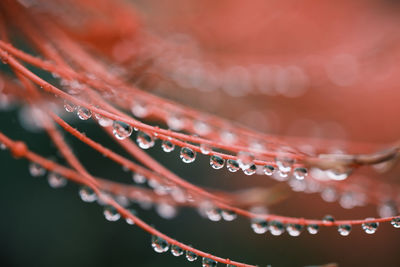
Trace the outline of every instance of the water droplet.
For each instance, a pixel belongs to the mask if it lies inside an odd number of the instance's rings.
[[[83,120],[87,120],[91,118],[92,114],[92,112],[88,109],[84,107],[79,107],[77,113],[79,119]]]
[[[340,235],[344,236],[348,236],[350,234],[351,230],[351,225],[347,224],[343,224],[338,226],[338,231]]]
[[[333,202],[337,200],[338,196],[338,195],[335,189],[331,187],[327,187],[321,192],[321,196],[324,201],[329,202]]]
[[[220,137],[221,141],[227,144],[231,144],[235,142],[237,138],[235,134],[229,131],[225,131],[227,130],[220,132]]]
[[[171,253],[172,255],[177,257],[183,255],[184,251],[182,248],[176,245],[172,245],[171,248]]]
[[[400,228],[400,217],[396,217],[391,220],[391,225],[392,223],[393,227],[398,228]]]
[[[6,146],[4,143],[0,142],[0,150],[6,150],[7,147]]]
[[[340,181],[344,180],[351,174],[352,170],[353,169],[349,168],[347,169],[334,169],[326,170],[326,173],[329,178],[333,180]]]
[[[64,109],[68,112],[74,112],[77,108],[78,107],[74,104],[69,102],[70,101],[64,100]]]
[[[209,134],[211,131],[211,129],[209,125],[202,121],[195,121],[193,124],[194,131],[198,134],[202,136]]]
[[[269,176],[273,175],[274,171],[275,171],[275,167],[271,165],[265,165],[264,168],[264,174]]]
[[[182,147],[180,153],[180,157],[184,163],[191,163],[195,160],[196,156],[196,152],[195,151],[188,147]]]
[[[255,164],[251,164],[250,166],[244,169],[243,170],[244,174],[248,175],[252,175],[256,173],[257,169],[256,165]]]
[[[79,195],[81,199],[85,202],[93,202],[97,200],[97,196],[94,190],[91,188],[87,186],[82,186],[79,191]]]
[[[299,224],[289,224],[286,226],[286,230],[290,236],[294,236],[295,237],[299,236],[303,229],[303,226]]]
[[[243,170],[247,169],[252,165],[253,165],[254,156],[250,153],[249,152],[239,151],[237,155],[237,161],[239,165],[239,167]]]
[[[133,173],[132,178],[134,182],[138,184],[142,184],[146,182],[147,180],[147,179],[143,174],[137,173]]]
[[[252,220],[251,227],[256,234],[263,234],[267,232],[268,230],[268,222],[265,220],[258,218],[253,218]]]
[[[397,215],[397,210],[398,210],[396,205],[397,204],[392,201],[386,201],[378,205],[378,212],[379,216],[383,218],[386,217],[392,217],[396,215]]]
[[[132,134],[133,130],[132,126],[124,122],[118,121],[114,121],[113,124],[113,133],[116,138],[120,140],[122,140],[128,137]]]
[[[227,162],[227,169],[231,172],[237,172],[240,168],[238,162],[236,160],[228,159]]]
[[[136,141],[139,147],[143,149],[148,149],[154,146],[155,143],[154,138],[153,136],[144,132],[140,131],[138,131],[137,134]]]
[[[167,140],[163,140],[162,144],[161,144],[163,151],[168,153],[173,151],[175,148],[175,146],[171,141]]]
[[[63,187],[67,184],[67,180],[59,174],[54,172],[52,172],[48,174],[48,181],[49,185],[53,188],[59,188]]]
[[[112,206],[109,205],[105,206],[103,213],[105,217],[108,221],[116,221],[120,219],[120,215],[116,209]]]
[[[211,259],[203,257],[202,262],[202,267],[215,267],[217,266],[217,262]]]
[[[46,172],[46,170],[40,165],[34,162],[31,162],[29,166],[29,171],[31,175],[31,176],[36,177],[43,176]]]
[[[327,216],[324,216],[322,220],[325,225],[332,225],[332,224],[335,220],[333,216],[329,215],[325,215]]]
[[[108,127],[112,125],[113,125],[114,121],[111,119],[103,116],[99,114],[95,114],[95,116],[97,120],[99,125],[103,127]]]
[[[237,218],[237,214],[233,211],[229,210],[222,210],[221,212],[222,218],[226,221],[232,221],[236,219]]]
[[[144,103],[136,102],[134,103],[133,103],[131,107],[131,111],[133,115],[139,118],[143,118],[147,116],[149,112],[148,108]]]
[[[125,218],[126,223],[130,225],[134,225],[135,224],[133,220],[129,218]],[[136,210],[132,209],[129,209],[129,211],[132,215],[136,216],[137,213]]]
[[[303,167],[296,167],[293,172],[294,177],[299,180],[303,180],[307,175],[307,169]]]
[[[221,209],[213,207],[210,207],[205,211],[207,216],[209,220],[216,222],[221,220],[222,216],[221,213]]]
[[[205,144],[200,144],[200,150],[202,154],[206,155],[210,154],[212,150],[209,145]]]
[[[169,115],[166,122],[169,128],[173,129],[171,130],[179,131],[183,129],[185,125],[185,120],[181,117],[178,115]]]
[[[285,230],[283,224],[281,222],[277,221],[274,220],[269,223],[268,229],[272,235],[277,236],[281,235]]]
[[[210,158],[210,166],[215,169],[220,169],[224,167],[225,161],[222,157],[216,155],[212,155]]]
[[[286,157],[279,157],[277,158],[276,159],[276,163],[278,168],[281,173],[286,173],[286,174],[290,172],[295,161],[293,159]]]
[[[152,246],[155,252],[160,253],[164,253],[168,251],[169,247],[169,243],[165,240],[157,236],[153,235],[151,241],[152,239]]]
[[[175,206],[165,203],[161,203],[156,206],[156,211],[159,215],[161,217],[165,219],[171,219],[177,216],[177,210]]]
[[[319,229],[319,226],[316,224],[311,224],[307,226],[307,230],[310,234],[314,235],[318,233]]]
[[[368,234],[374,234],[376,232],[379,225],[379,223],[377,222],[366,222],[362,224],[362,229]],[[366,218],[366,220],[373,220],[376,218]]]
[[[186,259],[191,262],[195,261],[196,259],[197,261],[198,255],[191,251],[187,250],[186,253]]]

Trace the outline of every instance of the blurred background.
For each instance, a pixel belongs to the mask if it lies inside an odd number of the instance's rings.
[[[22,5],[54,17],[78,38],[87,49],[98,49],[105,58],[126,71],[126,76],[133,84],[163,97],[224,117],[269,134],[285,136],[289,142],[300,139],[302,145],[312,145],[322,151],[368,152],[388,147],[400,137],[400,125],[396,120],[400,110],[399,71],[397,64],[400,56],[398,31],[400,8],[398,1],[246,1],[141,1],[125,1],[136,13],[120,14],[130,27],[121,30],[121,35],[96,36],[96,31],[84,32],[91,19],[79,18],[79,1],[30,1],[24,0]],[[50,189],[45,178],[30,177],[26,160],[16,160],[6,151],[0,151],[0,209],[0,266],[200,266],[200,259],[191,264],[182,257],[155,253],[151,247],[149,235],[136,227],[128,225],[122,220],[112,223],[104,219],[101,206],[82,202],[78,195],[78,185],[70,184],[61,189]],[[335,263],[341,266],[400,266],[398,250],[400,232],[387,223],[380,225],[376,235],[366,235],[360,227],[354,227],[349,237],[341,237],[335,228],[323,228],[315,237],[304,232],[299,237],[263,235],[257,235],[251,230],[249,219],[239,218],[232,222],[212,222],[200,216],[196,210],[187,208],[179,209],[175,218],[168,220],[159,217],[153,206],[145,209],[133,203],[140,217],[164,233],[185,243],[219,256],[251,264],[279,266],[305,266]],[[335,196],[332,201],[323,201],[319,193],[307,194],[288,190],[289,186],[262,176],[251,176],[210,169],[207,156],[199,155],[193,164],[184,164],[179,159],[178,151],[164,154],[158,144],[148,152],[171,170],[196,185],[233,192],[253,187],[274,188],[279,184],[283,199],[266,206],[268,212],[296,217],[319,218],[331,213],[337,219],[360,219],[380,216],[381,202],[345,210]],[[23,120],[27,113],[18,105],[1,101],[0,130],[14,139],[25,140],[32,150],[62,163],[62,159],[43,131],[27,127]],[[125,183],[131,182],[131,175],[66,134],[67,142],[92,174]],[[66,120],[95,140],[125,155],[121,149],[92,122],[82,122],[61,112]],[[371,177],[387,185],[388,192],[397,188],[399,171],[398,166],[383,175],[370,169],[361,170],[359,176]],[[106,14],[94,14],[104,27],[108,23]],[[382,204],[386,201],[384,190],[380,188]],[[108,4],[108,12],[113,13],[113,4]],[[0,70],[9,73],[6,67],[1,66]],[[399,213],[395,205],[391,212]]]

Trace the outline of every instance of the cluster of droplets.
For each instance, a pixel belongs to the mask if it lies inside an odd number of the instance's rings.
[[[158,253],[164,253],[168,251],[170,249],[172,255],[177,257],[182,255],[185,254],[186,259],[191,262],[197,260],[198,256],[197,254],[189,250],[186,250],[186,251],[179,246],[174,244],[170,246],[170,244],[164,239],[158,236],[154,235],[153,235],[151,239],[151,245],[154,251]],[[211,259],[205,258],[207,260],[203,260],[203,266],[212,266],[216,266],[216,262],[212,260]],[[214,263],[212,262],[215,262],[215,265],[213,265]]]

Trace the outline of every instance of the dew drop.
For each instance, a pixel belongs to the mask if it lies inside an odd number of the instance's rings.
[[[209,145],[205,144],[201,144],[200,146],[200,150],[202,154],[206,155],[210,154],[212,150]]]
[[[265,220],[257,218],[253,218],[255,219],[252,219],[251,227],[256,234],[263,234],[267,232],[268,230],[268,222]]]
[[[91,188],[87,186],[82,186],[79,191],[79,195],[82,200],[82,201],[87,202],[93,202],[97,200],[97,196],[94,190]]]
[[[293,172],[294,177],[298,180],[302,180],[306,177],[308,173],[306,168],[302,167],[296,167]]]
[[[133,103],[131,107],[131,111],[133,115],[139,118],[143,118],[147,116],[149,112],[148,108],[144,103],[136,102],[134,103]]]
[[[271,221],[269,224],[268,229],[272,235],[277,236],[281,235],[285,230],[283,224],[281,222],[277,221]]]
[[[351,230],[351,225],[347,224],[343,224],[338,226],[338,231],[340,235],[344,236],[348,236],[350,234]]]
[[[211,207],[206,210],[206,214],[209,220],[216,222],[221,220],[222,216],[221,211],[221,209],[213,207]]]
[[[66,186],[67,182],[67,180],[59,174],[54,172],[52,172],[48,174],[48,182],[50,186],[50,187],[55,188],[60,188]]]
[[[160,253],[164,253],[168,251],[169,247],[169,243],[165,240],[157,236],[153,235],[151,240],[152,242],[152,246],[155,252]]]
[[[333,216],[329,215],[325,215],[327,216],[324,216],[322,220],[325,225],[332,225],[332,224],[335,220]]]
[[[226,221],[232,221],[236,219],[237,218],[237,214],[233,211],[229,210],[222,210],[221,212],[222,218]]]
[[[166,122],[169,128],[176,131],[179,131],[183,129],[185,125],[185,122],[183,118],[178,115],[169,115]]]
[[[400,228],[400,217],[396,217],[392,219],[391,222],[392,226],[396,228]]]
[[[221,141],[227,144],[231,144],[235,142],[237,138],[235,134],[229,131],[225,131],[227,130],[220,132],[220,137]]]
[[[309,224],[311,225],[307,225],[307,230],[310,234],[314,235],[318,233],[319,229],[319,226],[316,224]]]
[[[96,117],[99,125],[103,127],[108,127],[112,125],[114,124],[112,123],[114,123],[112,119],[108,118],[98,114],[95,114]]]
[[[64,108],[67,112],[71,112],[70,113],[75,111],[77,108],[78,107],[74,104],[69,102],[70,101],[64,100]]]
[[[237,155],[237,161],[239,165],[239,167],[243,170],[247,169],[252,165],[253,165],[254,156],[250,153],[249,152],[239,151]]]
[[[132,178],[134,182],[138,184],[142,184],[146,182],[147,180],[147,179],[143,174],[137,173],[135,173],[137,172],[133,173]]]
[[[236,160],[228,159],[227,162],[227,169],[231,172],[237,172],[240,168],[238,162]]]
[[[186,253],[186,259],[191,262],[195,261],[196,259],[197,261],[198,255],[191,251],[187,250]]]
[[[215,267],[217,266],[217,262],[211,259],[203,257],[202,260],[202,267]]]
[[[348,168],[350,169],[341,170],[343,169],[334,169],[326,170],[326,173],[329,178],[333,180],[340,181],[344,180],[351,174],[352,170],[352,169]]]
[[[175,149],[175,146],[171,141],[167,140],[163,140],[162,144],[161,145],[162,148],[164,152],[170,153],[171,152]]]
[[[225,161],[222,157],[216,155],[212,155],[210,158],[210,166],[215,169],[220,169],[224,167]]]
[[[0,150],[6,150],[7,147],[6,146],[4,143],[0,142]]]
[[[164,218],[165,219],[171,219],[177,216],[177,210],[175,206],[165,203],[161,203],[156,206],[156,211],[160,217]]]
[[[269,176],[273,175],[274,171],[275,171],[275,167],[271,165],[265,165],[263,169],[264,170],[264,174]]]
[[[77,113],[79,119],[83,120],[87,120],[91,118],[92,114],[92,112],[88,109],[84,107],[79,107]]]
[[[109,205],[105,206],[103,213],[106,219],[106,220],[114,222],[120,219],[120,215],[116,209],[112,206]]]
[[[243,170],[244,174],[249,175],[254,175],[256,173],[257,169],[256,165],[255,164],[251,164],[251,165],[244,169]]]
[[[130,218],[125,218],[126,223],[130,225],[134,225],[135,224],[133,220]],[[129,211],[132,215],[136,216],[137,213],[136,210],[132,209],[129,209]]]
[[[177,257],[183,255],[184,251],[182,248],[176,245],[172,245],[171,248],[171,253],[172,255]]]
[[[289,224],[286,226],[286,230],[290,236],[292,236],[296,237],[300,235],[303,229],[303,226],[299,224]]]
[[[193,124],[193,128],[196,133],[202,136],[209,134],[211,131],[211,129],[209,125],[202,121],[195,121]]]
[[[34,162],[31,162],[29,166],[29,171],[31,175],[31,176],[36,177],[43,176],[46,172],[46,170],[40,165]]]
[[[155,143],[154,138],[153,136],[144,132],[140,131],[138,131],[137,134],[136,141],[139,147],[143,149],[148,149],[154,146]]]
[[[185,163],[191,163],[195,160],[196,156],[196,152],[190,148],[188,147],[182,147],[180,152],[180,156],[181,160]]]
[[[294,160],[290,158],[286,157],[280,157],[276,158],[276,163],[278,168],[281,173],[286,173],[286,174],[290,172],[292,168],[293,163],[294,165]]]
[[[366,222],[362,224],[362,229],[368,234],[374,234],[376,232],[379,225],[379,223],[377,222]],[[376,218],[366,218],[366,220],[373,220]]]
[[[113,124],[113,133],[116,138],[120,140],[122,140],[128,137],[132,134],[133,130],[132,126],[124,122],[118,121],[114,121]]]

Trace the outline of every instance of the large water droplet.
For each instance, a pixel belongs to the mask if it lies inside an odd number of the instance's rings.
[[[215,267],[217,266],[217,262],[211,259],[203,257],[202,262],[202,267]]]
[[[108,206],[105,206],[103,213],[105,217],[108,221],[116,221],[120,219],[120,215],[116,209],[112,206],[110,205],[106,205]]]
[[[307,225],[307,230],[310,234],[314,235],[318,233],[319,229],[319,226],[316,224],[309,224],[311,225]]]
[[[251,165],[244,169],[243,170],[244,174],[249,175],[254,175],[256,173],[257,169],[256,165],[255,164],[251,164]]]
[[[303,180],[307,175],[307,169],[303,167],[296,167],[293,172],[294,177],[299,180]]]
[[[303,229],[303,226],[299,224],[289,224],[286,226],[286,230],[290,236],[294,236],[295,237],[299,236]]]
[[[168,251],[169,247],[169,243],[165,240],[157,236],[153,235],[152,238],[152,246],[155,252],[160,253],[164,253]]]
[[[180,152],[180,156],[181,160],[185,163],[191,163],[195,160],[196,156],[196,152],[190,148],[188,147],[182,147]]]
[[[225,164],[225,160],[221,157],[216,155],[212,155],[210,158],[210,166],[215,169],[219,169],[223,168],[224,164]]]
[[[84,107],[79,107],[77,113],[79,119],[83,120],[87,120],[91,118],[92,114],[92,112],[88,109]]]
[[[184,251],[182,248],[176,245],[172,245],[171,248],[171,253],[172,255],[177,257],[183,255]]]
[[[236,219],[237,218],[237,214],[233,211],[229,210],[222,210],[221,212],[222,218],[226,221],[232,221]]]
[[[48,174],[48,181],[49,185],[53,188],[59,188],[63,187],[67,184],[67,180],[59,174],[54,172],[52,172]]]
[[[64,109],[68,112],[74,112],[77,108],[78,107],[74,104],[66,100],[64,100]]]
[[[118,121],[114,121],[113,124],[113,133],[116,138],[120,140],[122,140],[128,137],[132,134],[133,130],[132,126],[124,122]]]
[[[197,261],[198,255],[191,251],[187,250],[186,253],[186,259],[191,262],[195,261],[196,259]]]
[[[139,147],[143,149],[148,149],[154,146],[155,143],[154,138],[153,136],[144,132],[140,131],[138,131],[136,139],[136,141]]]
[[[231,172],[236,172],[240,169],[239,164],[236,160],[228,159],[227,162],[227,169]]]
[[[374,234],[376,232],[379,225],[379,223],[377,222],[366,222],[362,224],[362,229],[368,234]],[[366,218],[366,220],[374,220],[374,218]]]
[[[79,195],[81,199],[85,202],[93,202],[97,200],[97,196],[94,190],[91,188],[87,186],[82,186],[79,191]]]
[[[282,234],[285,230],[283,224],[279,221],[278,221],[275,220],[270,222],[268,228],[271,234],[275,236],[278,236]]]
[[[344,236],[348,236],[350,234],[351,230],[351,225],[347,224],[343,224],[338,226],[338,231],[340,235]]]
[[[163,140],[162,145],[161,144],[163,151],[168,153],[173,151],[175,148],[175,146],[171,141],[167,140]]]
[[[29,171],[31,175],[31,176],[36,177],[43,176],[46,172],[46,170],[40,165],[34,162],[31,162],[29,166]]]
[[[273,175],[274,171],[275,171],[275,167],[271,165],[265,165],[263,171],[264,169],[264,174],[269,176]]]
[[[398,228],[400,228],[400,217],[396,217],[391,220],[391,225],[392,223],[393,227]]]
[[[251,227],[256,234],[263,234],[267,232],[268,230],[268,222],[265,220],[257,218],[253,218],[252,220]]]

